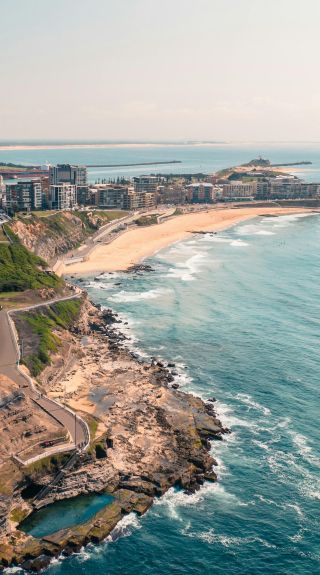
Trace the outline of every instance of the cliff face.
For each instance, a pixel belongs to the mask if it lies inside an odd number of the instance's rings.
[[[11,226],[13,231],[27,248],[44,259],[49,262],[59,255],[63,254],[76,247],[99,228],[99,222],[88,217],[80,217],[74,213],[70,212],[64,212],[48,216],[39,217],[35,216],[20,218],[12,221]]]

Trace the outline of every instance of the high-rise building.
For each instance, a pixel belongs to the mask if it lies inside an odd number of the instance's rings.
[[[4,208],[5,207],[6,199],[6,195],[5,193],[6,189],[2,175],[0,175],[0,208]]]
[[[77,203],[80,205],[88,205],[90,196],[89,189],[87,182],[87,170],[86,166],[67,164],[58,164],[49,166],[49,179],[50,187],[62,185],[64,184],[74,186],[75,188],[76,199],[72,207]],[[60,190],[53,190],[51,195],[56,198],[63,197],[67,197],[67,192],[65,187]],[[59,209],[67,209],[65,208],[56,208]],[[70,203],[68,199],[66,203]],[[66,202],[62,201],[62,204]]]
[[[133,178],[134,186],[134,190],[136,193],[147,192],[155,193],[157,192],[157,188],[160,182],[160,178],[157,176],[141,176],[139,177],[135,177]]]
[[[49,175],[50,185],[55,185],[64,183],[71,184],[77,186],[87,186],[87,170],[86,166],[73,165],[69,164],[58,164],[56,165],[51,165],[49,169]]]
[[[50,190],[49,194],[50,198],[50,204],[52,209],[63,210],[73,209],[77,205],[76,196],[76,187],[77,186],[65,183],[61,183],[63,184],[50,185]]]
[[[42,191],[41,182],[36,180],[25,180],[12,183],[6,185],[6,205],[9,212],[13,213],[17,211],[29,211],[35,209],[37,210],[42,208]]]

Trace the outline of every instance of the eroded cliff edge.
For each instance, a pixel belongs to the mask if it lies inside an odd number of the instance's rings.
[[[47,366],[38,377],[39,384],[46,393],[60,400],[64,400],[87,420],[91,431],[91,444],[87,452],[75,456],[72,464],[39,500],[33,500],[34,495],[51,482],[59,469],[59,464],[38,466],[26,470],[10,460],[10,466],[15,468],[12,474],[11,495],[3,499],[3,509],[10,518],[7,534],[1,539],[0,554],[2,565],[18,564],[28,569],[38,570],[49,563],[52,557],[76,551],[89,542],[98,542],[107,536],[124,514],[133,511],[144,513],[151,505],[154,497],[161,495],[174,485],[191,492],[197,489],[207,480],[213,481],[217,478],[213,468],[215,462],[210,453],[210,439],[220,439],[225,430],[216,416],[212,403],[205,403],[200,399],[171,387],[172,377],[169,368],[154,362],[142,363],[133,357],[123,346],[123,338],[117,330],[119,318],[111,312],[100,310],[84,298],[78,318],[69,329],[56,328],[61,344],[51,358],[51,365]],[[84,494],[110,492],[116,499],[88,522],[41,539],[35,539],[19,531],[17,519],[30,513],[35,509],[56,501]]]

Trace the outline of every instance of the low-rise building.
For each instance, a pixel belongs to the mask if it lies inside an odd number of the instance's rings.
[[[184,204],[186,201],[186,197],[187,193],[185,187],[180,185],[158,185],[157,197],[158,203],[165,204]]]
[[[156,194],[149,192],[142,192],[136,193],[133,189],[128,189],[124,195],[123,202],[123,209],[130,211],[134,210],[145,209],[150,209],[156,206]]]
[[[231,182],[222,184],[222,199],[239,199],[244,198],[255,197],[257,192],[257,181],[248,182],[236,181]]]
[[[96,189],[95,198],[95,202],[98,207],[108,209],[123,209],[124,205],[124,197],[128,191],[128,187],[118,186],[110,186],[107,185],[103,186],[98,186]]]
[[[271,178],[265,181],[257,182],[257,189],[256,198],[270,200],[314,198],[320,198],[320,184],[314,183],[306,183],[297,178],[288,178],[280,177],[278,178]]]

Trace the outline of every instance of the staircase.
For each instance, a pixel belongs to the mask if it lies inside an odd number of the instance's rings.
[[[78,451],[74,451],[63,467],[58,472],[49,484],[45,486],[37,493],[33,499],[33,505],[36,510],[39,506],[39,503],[51,490],[55,485],[57,485],[70,469],[72,469],[75,464],[79,459],[79,455]]]

